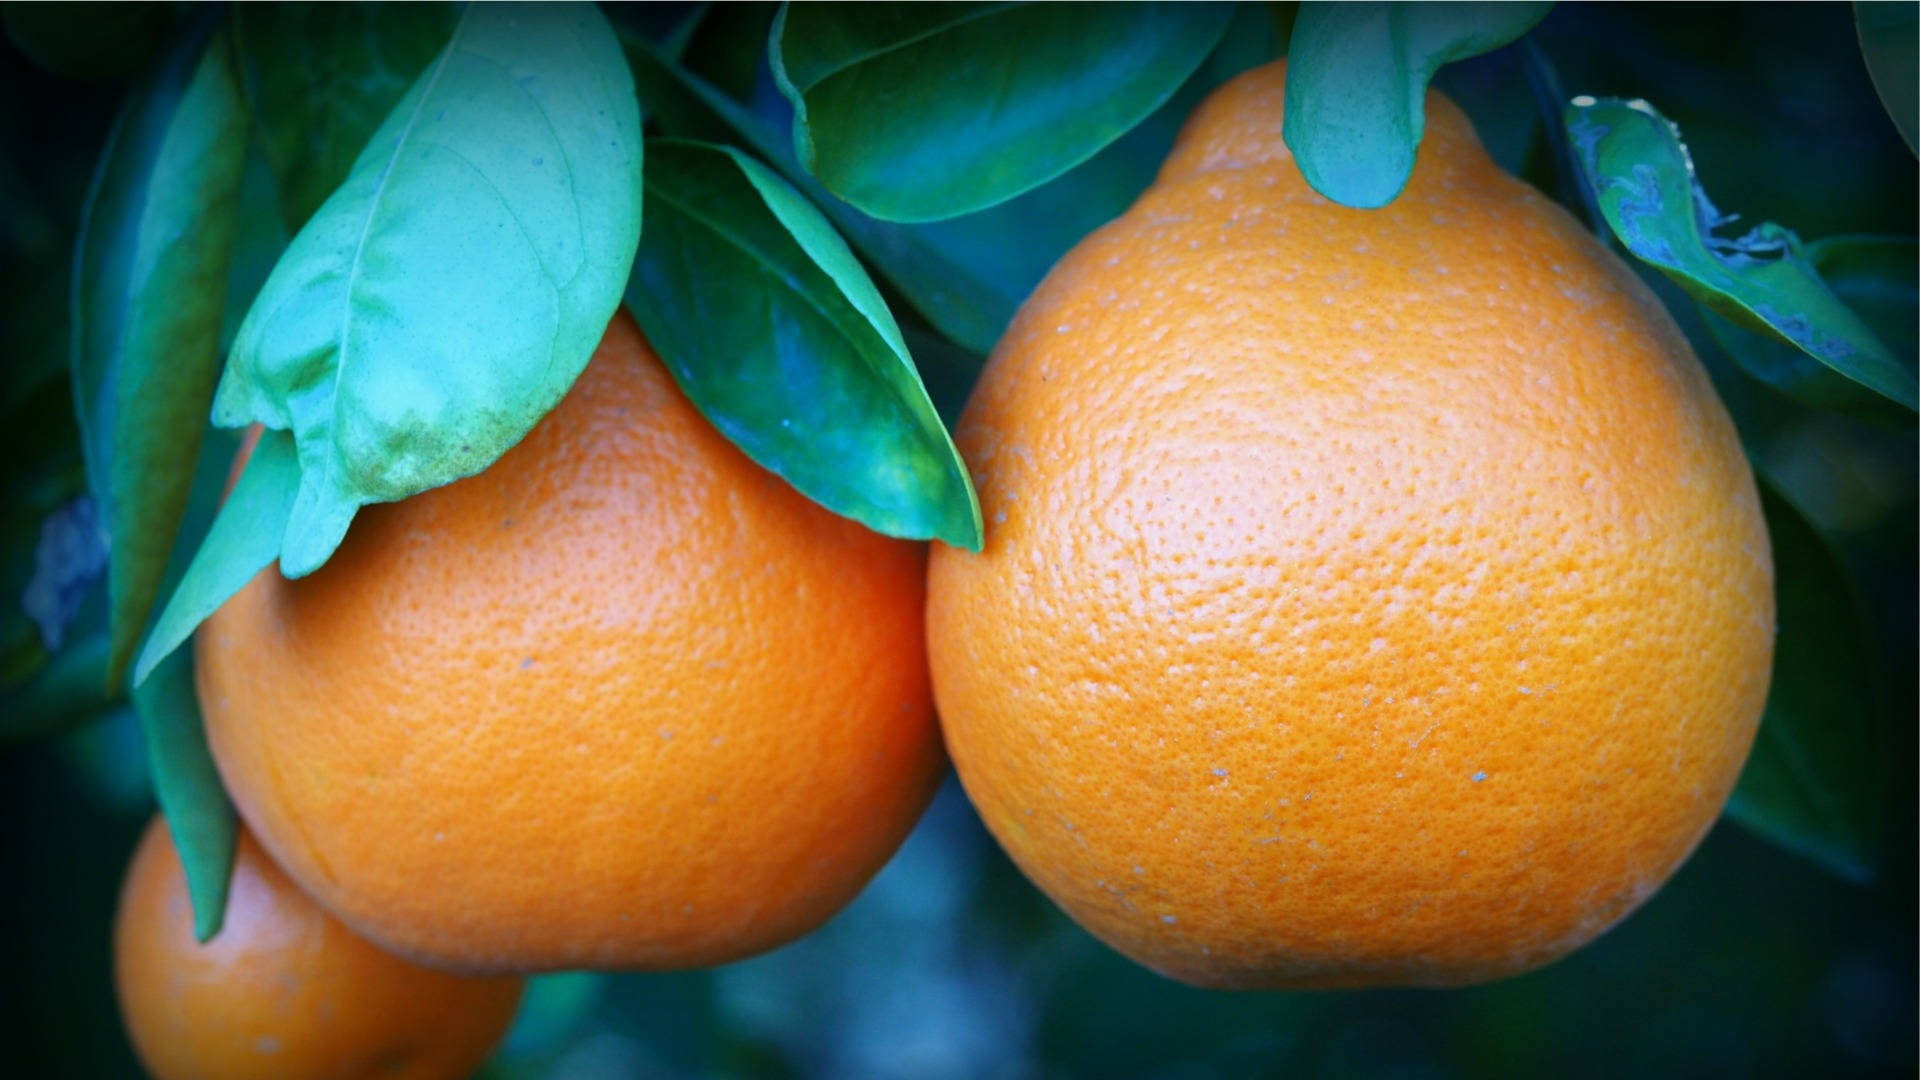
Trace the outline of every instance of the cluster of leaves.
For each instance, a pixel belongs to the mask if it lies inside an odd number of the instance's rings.
[[[1915,403],[1915,239],[1840,236],[1808,244],[1775,225],[1729,240],[1674,127],[1644,102],[1569,97],[1530,31],[1550,4],[750,5],[603,13],[588,4],[138,8],[105,33],[74,33],[74,18],[8,6],[9,39],[56,71],[130,73],[133,84],[100,156],[73,256],[69,358],[83,476],[52,454],[9,532],[8,569],[33,620],[0,657],[0,693],[21,732],[101,708],[131,683],[162,803],[180,839],[204,936],[217,929],[234,825],[201,735],[185,642],[196,625],[267,565],[296,578],[322,566],[363,504],[395,500],[485,469],[560,400],[624,301],[696,406],[745,452],[821,504],[890,534],[978,547],[980,510],[946,425],[1012,312],[1062,252],[1125,208],[1150,181],[1186,112],[1220,81],[1283,53],[1289,56],[1286,138],[1309,182],[1335,203],[1374,208],[1397,196],[1414,166],[1427,87],[1445,63],[1504,49],[1525,79],[1497,106],[1474,110],[1490,146],[1683,291],[1673,301],[1746,376],[1795,404],[1911,433]],[[1762,740],[1732,808],[1739,820],[1849,876],[1872,872],[1882,784],[1869,783],[1885,707],[1846,567],[1781,484],[1765,497],[1780,572],[1780,662]],[[1863,49],[1911,141],[1912,23],[1862,8]],[[216,514],[234,430],[254,423],[266,429]],[[8,384],[8,413],[43,404],[44,379]]]

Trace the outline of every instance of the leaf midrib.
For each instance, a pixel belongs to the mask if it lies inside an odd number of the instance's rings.
[[[416,128],[418,120],[455,52],[475,9],[470,6],[462,15],[440,56],[435,60],[430,78],[417,100],[412,113],[400,130],[379,181],[369,201],[361,233],[354,247],[345,288],[338,354],[329,401],[329,432],[334,435],[345,372],[350,358],[350,331],[355,305],[355,294],[359,272],[370,235],[388,184]],[[325,457],[323,488],[331,488],[334,478],[336,456],[328,453]]]

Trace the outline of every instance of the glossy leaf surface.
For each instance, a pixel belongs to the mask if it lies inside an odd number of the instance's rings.
[[[160,616],[135,665],[134,685],[144,682],[161,661],[178,649],[202,622],[273,561],[300,482],[299,467],[292,437],[286,432],[265,430]]]
[[[1440,65],[1496,49],[1520,37],[1545,16],[1552,3],[1398,2],[1309,2],[1301,4],[1289,46],[1283,136],[1308,184],[1327,198],[1353,208],[1378,208],[1396,198],[1410,177],[1423,131],[1426,87]]]
[[[1719,315],[1792,345],[1835,372],[1911,410],[1916,406],[1916,376],[1826,284],[1792,231],[1767,222],[1734,240],[1713,235],[1715,229],[1733,220],[1715,209],[1694,174],[1692,163],[1675,127],[1646,103],[1580,97],[1568,107],[1564,120],[1580,166],[1612,231],[1632,254],[1661,270]]]
[[[967,474],[912,365],[899,329],[864,270],[820,211],[769,170],[737,150],[671,139],[650,144],[646,174],[647,228],[628,298],[649,340],[707,418],[754,459],[824,506],[884,533],[977,549],[980,542],[979,510]]]
[[[84,213],[73,284],[73,378],[91,487],[110,541],[111,648],[108,678],[117,685],[150,616],[191,486],[195,460],[219,368],[218,344],[245,150],[246,118],[227,37],[202,33],[182,45],[149,84],[137,90],[112,131]]]
[[[1010,3],[883,5],[814,3],[786,6],[776,20],[770,48],[775,80],[794,107],[793,135],[800,162],[836,195],[874,217],[895,221],[933,221],[989,207],[1038,186],[1090,158],[1165,102],[1212,50],[1228,21],[1228,5],[1199,3],[1085,5]]]
[[[358,506],[399,499],[480,471],[513,445],[559,401],[592,354],[620,298],[639,237],[641,152],[637,101],[612,31],[596,8],[582,4],[478,4],[466,9],[451,39],[377,130],[345,181],[292,240],[241,327],[214,405],[215,423],[232,428],[256,422],[295,434],[302,480],[279,548],[283,573],[299,578],[320,566],[343,538]]]
[[[184,868],[194,916],[195,937],[204,943],[218,931],[222,922],[237,834],[237,816],[223,788],[207,743],[194,684],[194,668],[191,650],[180,650],[167,657],[131,694],[145,740],[156,794]]]
[[[1914,371],[1917,351],[1916,320],[1920,320],[1920,283],[1916,281],[1916,268],[1920,266],[1920,246],[1910,237],[1857,236],[1828,238],[1805,247],[1806,258],[1832,292],[1863,320],[1909,372]],[[1897,422],[1911,419],[1913,413],[1839,373],[1776,336],[1747,329],[1702,305],[1703,316],[1718,345],[1746,372],[1801,403],[1826,411],[1846,412],[1870,420]]]
[[[263,151],[278,181],[281,212],[289,228],[297,230],[343,181],[368,140],[421,71],[446,44],[458,14],[450,3],[427,2],[402,4],[237,4],[232,10],[241,67]]]

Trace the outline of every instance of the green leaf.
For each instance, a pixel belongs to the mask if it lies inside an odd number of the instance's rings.
[[[160,664],[131,694],[146,742],[156,795],[183,865],[194,914],[196,940],[206,942],[221,926],[237,836],[237,817],[225,793],[207,743],[195,689],[192,652],[176,651]]]
[[[1916,406],[1916,375],[1828,288],[1792,231],[1766,222],[1736,240],[1713,236],[1713,229],[1734,220],[1717,212],[1695,177],[1690,158],[1676,128],[1644,102],[1575,97],[1565,113],[1565,124],[1580,164],[1611,230],[1636,257],[1661,270],[1717,314],[1793,345],[1828,368],[1911,410]]]
[[[1920,266],[1920,243],[1909,237],[1856,236],[1827,238],[1805,247],[1805,257],[1824,282],[1886,344],[1910,374],[1915,370],[1917,349],[1915,325],[1920,318],[1920,285],[1915,269]],[[1716,342],[1747,373],[1799,402],[1827,411],[1846,412],[1865,419],[1891,423],[1910,422],[1913,414],[1771,334],[1757,333],[1727,319],[1703,304],[1700,311]]]
[[[117,3],[107,6],[49,3],[7,3],[0,6],[0,18],[7,40],[24,56],[43,69],[66,78],[101,80],[131,78],[151,61],[167,37],[174,17],[171,4],[149,3]]]
[[[458,14],[450,3],[395,4],[240,4],[232,8],[236,43],[262,149],[279,182],[281,214],[289,228],[297,230],[345,178],[369,138],[420,73],[448,41]]]
[[[1515,40],[1544,18],[1552,3],[1367,2],[1333,3],[1311,1],[1301,4],[1289,45],[1283,136],[1307,182],[1322,195],[1347,207],[1378,208],[1398,197],[1411,174],[1424,128],[1424,107],[1427,85],[1440,65],[1494,50]]]
[[[512,446],[559,401],[591,356],[620,300],[638,241],[641,209],[639,115],[631,79],[606,19],[590,4],[471,4],[449,42],[375,133],[344,183],[295,236],[243,323],[215,399],[214,422],[228,428],[253,423],[294,432],[302,481],[279,548],[283,574],[308,575],[331,555],[360,505],[398,499],[481,471]]]
[[[810,4],[784,6],[773,27],[770,57],[775,81],[794,106],[793,138],[801,163],[836,195],[873,217],[896,221],[933,221],[989,207],[1038,186],[1087,159],[1163,104],[1212,50],[1228,22],[1230,6],[1208,3],[1080,5],[1005,3],[894,5]]]
[[[744,452],[819,504],[889,535],[921,539],[934,537],[977,551],[981,540],[980,510],[963,464],[918,378],[897,325],[864,270],[822,214],[769,169],[738,151],[708,144],[666,139],[650,144],[646,169],[646,232],[627,297],[650,341],[699,409]]]
[[[1909,0],[1897,2],[1867,2],[1856,0],[1853,6],[1862,55],[1876,91],[1889,116],[1910,150],[1920,150],[1920,10]]]
[[[108,681],[117,686],[152,611],[185,506],[218,370],[218,343],[246,142],[246,120],[227,36],[191,35],[148,84],[135,91],[109,137],[83,216],[73,279],[72,374],[91,484],[110,542],[111,641]]]
[[[1762,496],[1775,556],[1778,635],[1772,684],[1756,743],[1728,807],[1728,813],[1746,827],[1850,880],[1865,881],[1875,874],[1884,846],[1884,813],[1891,763],[1885,701],[1863,614],[1841,564],[1800,512],[1763,484]]]
[[[756,116],[695,75],[665,57],[653,45],[637,35],[625,32],[620,37],[648,110],[670,133],[683,134],[720,130],[733,132],[819,207],[857,249],[942,333],[980,352],[988,351],[999,335],[1019,298],[1009,297],[1003,283],[987,280],[945,254],[911,228],[875,220],[836,198],[797,165],[789,145]]]
[[[142,684],[159,664],[189,638],[196,627],[274,561],[285,522],[290,516],[300,482],[299,466],[292,437],[286,432],[267,430],[262,434],[245,467],[159,617],[134,667],[134,685]]]

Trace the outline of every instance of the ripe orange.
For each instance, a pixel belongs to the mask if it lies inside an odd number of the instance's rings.
[[[1208,987],[1302,987],[1464,984],[1525,971],[1568,953],[1621,919],[1672,874],[1717,816],[1750,747],[1768,683],[1773,635],[1770,552],[1753,480],[1730,422],[1677,328],[1645,287],[1566,214],[1492,164],[1456,107],[1430,94],[1428,131],[1407,192],[1381,211],[1339,208],[1307,188],[1281,139],[1283,66],[1244,74],[1197,109],[1155,183],[1127,213],[1067,254],[1021,310],[991,359],[958,428],[989,522],[982,554],[938,547],[930,569],[928,629],[937,704],[959,775],[987,825],[1032,880],[1094,934],[1155,971]]]
[[[566,399],[486,472],[393,504],[365,508],[340,550],[313,576],[288,582],[270,567],[209,620],[198,636],[198,683],[214,758],[246,821],[293,878],[356,931],[419,961],[467,971],[688,967],[726,962],[778,945],[823,923],[884,864],[929,801],[944,762],[933,717],[922,630],[925,546],[884,537],[820,508],[748,459],[698,415],[623,311]]]
[[[196,943],[184,875],[164,820],[156,815],[135,852],[122,892],[115,930],[115,976],[123,1017],[142,1063],[157,1080],[279,1080],[373,1078],[465,1078],[486,1058],[513,1018],[523,987],[521,977],[465,978],[409,964],[354,935],[296,888],[242,831],[222,930],[206,945]]]

